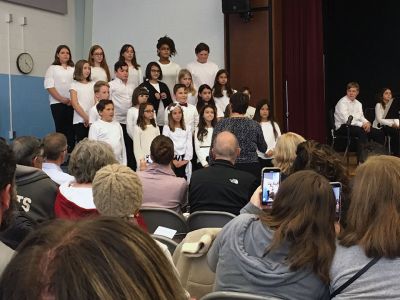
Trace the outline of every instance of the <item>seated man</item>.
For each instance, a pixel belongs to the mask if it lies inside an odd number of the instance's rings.
[[[235,169],[234,165],[237,157],[239,156],[240,150],[238,142],[234,134],[224,131],[217,135],[211,152],[215,161],[211,166],[204,168],[193,173],[189,188],[189,197],[190,213],[201,210],[224,211],[238,215],[241,208],[247,204],[250,198],[257,187],[257,179],[250,173]]]
[[[22,136],[15,139],[11,146],[15,156],[17,164],[16,173],[16,185],[18,206],[22,210],[32,219],[37,222],[45,221],[54,217],[54,204],[57,192],[57,184],[50,179],[42,170],[43,152],[39,139],[31,136]]]
[[[335,117],[335,128],[337,133],[341,135],[346,135],[349,127],[350,136],[358,138],[357,151],[357,157],[360,158],[361,150],[362,145],[368,142],[368,139],[372,139],[380,144],[384,144],[384,134],[379,130],[372,127],[370,122],[364,117],[362,105],[356,98],[359,93],[359,84],[355,82],[351,82],[347,84],[347,91],[345,96],[339,100],[335,108],[334,119]]]
[[[16,162],[13,154],[10,148],[4,141],[0,141],[0,170],[1,168],[0,177],[0,221],[1,229],[3,230],[4,224],[8,221],[8,217],[11,216],[12,210],[12,204],[15,200],[14,187],[13,189],[15,171],[16,167]],[[14,251],[5,244],[0,241],[0,276],[3,271],[8,263],[11,259],[14,253]]]
[[[66,173],[61,169],[61,165],[64,163],[67,152],[67,139],[63,134],[55,132],[56,133],[51,133],[45,136],[43,140],[43,144],[45,161],[42,165],[42,170],[55,182],[59,185],[70,182],[74,181],[74,177]]]

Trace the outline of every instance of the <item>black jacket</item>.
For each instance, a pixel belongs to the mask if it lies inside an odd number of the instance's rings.
[[[229,161],[221,160],[215,160],[212,165],[197,171],[193,172],[190,183],[189,190],[189,197],[190,213],[201,210],[224,211],[238,215],[241,208],[247,204],[258,185],[257,180],[252,174],[236,169]]]

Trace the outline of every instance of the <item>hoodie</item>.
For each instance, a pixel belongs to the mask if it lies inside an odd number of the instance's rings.
[[[216,272],[215,291],[230,291],[243,292],[266,296],[277,297],[281,299],[329,299],[329,288],[309,269],[300,269],[296,271],[292,271],[286,261],[289,251],[289,244],[285,242],[275,250],[265,254],[265,250],[271,245],[274,232],[261,222],[257,216],[245,213],[238,216],[226,225],[216,239],[208,254],[208,262],[211,269]]]

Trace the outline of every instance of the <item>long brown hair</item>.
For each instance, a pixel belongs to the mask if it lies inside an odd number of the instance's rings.
[[[151,106],[154,111],[154,108],[152,104],[148,102],[140,104],[139,109],[138,115],[137,124],[142,130],[145,130],[147,125],[146,122],[146,120],[144,116],[145,111],[147,106]],[[150,124],[156,127],[156,123],[154,118],[152,119],[150,119]]]
[[[181,113],[182,113],[182,117],[180,122],[180,126],[182,130],[186,130],[186,128],[184,120],[183,110],[181,106],[177,103],[173,103],[169,105],[167,109],[168,109],[168,125],[171,131],[174,132],[175,130],[175,121],[173,120],[172,113],[175,109],[180,109]]]
[[[259,123],[261,122],[261,117],[260,112],[261,108],[265,105],[267,105],[269,112],[268,121],[270,121],[272,127],[275,140],[276,141],[278,137],[278,133],[275,126],[275,122],[273,112],[272,106],[268,101],[267,99],[261,99],[257,105],[256,108],[255,113],[252,119]]]
[[[69,54],[69,59],[67,63],[68,66],[73,67],[74,65],[74,63],[72,59],[72,56],[70,48],[66,45],[59,45],[56,50],[53,63],[51,64],[54,65],[61,65],[60,58],[59,60],[58,54],[62,51],[60,50],[64,49],[68,50]]]
[[[289,242],[289,252],[287,260],[292,270],[297,270],[303,268],[310,268],[325,283],[329,283],[329,272],[335,249],[335,230],[334,226],[335,218],[335,208],[336,204],[332,189],[327,179],[313,171],[300,171],[293,174],[283,181],[277,193],[270,212],[264,212],[259,216],[262,222],[275,231],[271,245],[266,251],[273,251],[285,242]]]
[[[391,91],[391,89],[386,87],[385,87],[381,89],[379,94],[378,95],[378,103],[380,103],[384,110],[386,107],[386,103],[384,102],[383,95],[386,91],[387,90]]]
[[[218,80],[220,75],[225,74],[226,74],[227,78],[227,82],[226,83],[225,88],[227,92],[227,96],[230,97],[231,97],[234,92],[230,84],[230,78],[229,73],[224,69],[220,69],[216,74],[214,82],[213,91],[213,96],[218,98],[223,97],[223,88],[221,84],[220,84]]]
[[[161,299],[165,300],[174,299],[186,299],[184,291],[173,271],[171,265],[159,247],[149,235],[136,226],[120,218],[98,217],[77,222],[62,220],[57,220],[38,229],[34,232],[20,245],[19,250],[2,275],[0,283],[0,299],[56,299],[60,300],[73,299]],[[10,288],[16,281],[23,283],[18,289]]]
[[[93,57],[94,55],[94,51],[98,50],[96,49],[101,49],[103,53],[103,59],[101,63],[100,62],[100,67],[104,69],[106,73],[107,79],[109,81],[111,81],[111,77],[108,65],[106,59],[105,53],[103,49],[100,45],[93,45],[90,49],[88,57],[88,61],[90,65],[90,66],[94,67],[95,66]]]
[[[204,118],[204,113],[207,108],[211,108],[213,110],[214,114],[214,118],[211,122],[211,126],[214,128],[217,122],[217,109],[215,106],[209,105],[207,105],[202,107],[199,113],[199,122],[198,126],[197,139],[202,142],[207,135],[208,133],[207,128],[207,124]]]
[[[346,247],[358,245],[364,249],[365,253],[368,257],[384,257],[393,259],[400,257],[400,178],[400,159],[392,156],[381,155],[368,158],[366,162],[359,166],[356,170],[351,196],[351,200],[347,218],[347,227],[341,233],[339,237],[340,244]]]

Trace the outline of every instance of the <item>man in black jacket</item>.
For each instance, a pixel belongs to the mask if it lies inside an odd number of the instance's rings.
[[[227,130],[218,134],[215,140],[211,152],[215,161],[211,166],[194,172],[191,179],[189,190],[189,198],[190,212],[203,210],[224,211],[238,215],[242,207],[247,204],[253,193],[257,187],[257,179],[250,173],[238,170],[234,166],[235,162],[240,152],[239,144],[235,136]]]

